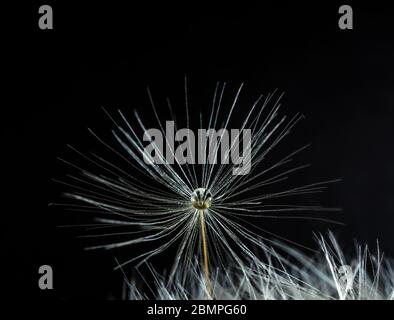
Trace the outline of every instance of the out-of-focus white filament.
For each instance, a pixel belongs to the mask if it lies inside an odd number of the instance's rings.
[[[215,299],[232,300],[248,299],[259,300],[394,300],[394,265],[392,260],[383,259],[378,247],[375,254],[371,253],[367,247],[358,246],[356,255],[351,258],[345,257],[334,236],[330,232],[328,242],[321,235],[318,239],[320,246],[320,251],[315,257],[311,257],[287,245],[282,245],[283,251],[291,257],[285,258],[272,250],[268,250],[264,264],[257,259],[251,265],[243,265],[223,271],[215,270],[212,276],[212,291]],[[140,279],[125,279],[126,291],[125,299],[146,299],[183,300],[188,299],[195,300],[205,299],[207,294],[204,282],[204,276],[198,263],[193,264],[192,272],[188,272],[186,283],[180,282],[182,270],[181,267],[176,280],[169,283],[168,278],[162,276],[150,268],[155,280],[153,292],[146,292],[139,289],[135,282]]]

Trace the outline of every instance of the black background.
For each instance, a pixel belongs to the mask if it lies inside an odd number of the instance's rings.
[[[267,93],[277,88],[285,93],[283,110],[287,113],[301,112],[307,117],[293,132],[294,139],[298,144],[312,143],[312,147],[300,156],[300,161],[312,163],[312,168],[302,173],[301,182],[311,182],[342,177],[342,182],[332,185],[319,199],[323,205],[345,209],[338,219],[346,224],[340,227],[311,222],[282,221],[280,225],[267,224],[267,229],[309,246],[313,246],[312,232],[334,229],[346,249],[352,248],[352,239],[375,246],[378,237],[380,246],[387,256],[394,256],[393,225],[394,155],[392,143],[394,124],[394,78],[393,14],[389,8],[374,2],[367,5],[354,4],[354,30],[339,30],[338,25],[338,8],[342,3],[318,4],[273,2],[266,1],[247,5],[225,3],[220,5],[149,3],[127,6],[110,2],[83,6],[79,3],[50,3],[54,11],[54,30],[40,30],[37,25],[39,2],[25,6],[17,34],[10,36],[10,56],[5,62],[12,72],[7,82],[11,87],[12,100],[5,105],[2,117],[4,187],[3,234],[9,281],[16,296],[55,298],[105,298],[119,295],[122,276],[113,270],[114,252],[83,252],[83,243],[73,232],[55,227],[66,222],[73,222],[75,217],[58,208],[47,207],[50,202],[61,202],[62,188],[50,179],[60,178],[68,172],[55,157],[67,155],[67,143],[86,149],[91,147],[86,128],[91,126],[104,134],[113,128],[100,108],[145,111],[148,118],[146,87],[150,86],[158,101],[168,96],[182,100],[184,75],[188,77],[192,104],[204,109],[210,100],[216,81],[227,81],[234,90],[241,82],[245,82],[245,93],[255,97],[260,93]],[[38,266],[49,263],[54,269],[55,291],[40,292],[37,286]],[[155,262],[164,267],[170,255]],[[133,255],[133,247],[119,254]]]

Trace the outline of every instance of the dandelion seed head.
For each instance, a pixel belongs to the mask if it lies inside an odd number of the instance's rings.
[[[194,208],[198,210],[204,210],[208,209],[211,205],[212,199],[212,195],[210,191],[208,189],[204,188],[198,188],[192,193],[191,198],[191,203]]]

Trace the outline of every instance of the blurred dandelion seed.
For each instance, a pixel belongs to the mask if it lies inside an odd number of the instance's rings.
[[[336,222],[304,212],[337,211],[339,209],[297,204],[280,204],[277,199],[322,192],[328,184],[339,180],[332,180],[303,185],[290,186],[280,191],[270,191],[271,187],[286,181],[291,174],[307,167],[307,165],[291,166],[294,156],[309,146],[299,147],[271,164],[267,160],[273,151],[286,137],[302,117],[299,113],[290,118],[279,115],[281,96],[275,92],[264,97],[259,95],[241,122],[240,129],[251,129],[253,139],[248,147],[251,154],[247,164],[252,167],[248,175],[234,175],[232,165],[210,163],[181,165],[176,158],[174,164],[167,163],[160,147],[152,144],[157,156],[162,160],[162,164],[147,164],[143,161],[144,147],[143,141],[138,134],[138,130],[148,131],[138,112],[134,111],[135,123],[131,124],[122,111],[118,110],[118,120],[104,110],[115,126],[112,134],[119,147],[100,138],[93,130],[89,130],[93,137],[111,154],[111,158],[106,158],[95,153],[84,153],[70,146],[73,151],[87,162],[87,169],[68,161],[61,160],[79,171],[79,175],[69,175],[68,180],[58,181],[73,189],[65,195],[79,203],[65,204],[79,211],[93,212],[98,215],[97,220],[102,224],[92,226],[97,233],[85,236],[95,238],[130,237],[124,240],[112,241],[90,247],[90,249],[109,249],[141,244],[155,243],[154,247],[119,264],[118,268],[134,262],[138,266],[172,246],[176,246],[177,250],[169,277],[171,283],[177,269],[183,267],[182,280],[177,275],[177,281],[185,282],[187,271],[191,269],[196,254],[204,267],[206,296],[212,297],[210,267],[224,269],[229,265],[243,267],[245,263],[256,263],[262,268],[250,246],[270,250],[264,243],[270,240],[260,234],[274,235],[247,221],[250,217],[317,220],[334,223]],[[214,91],[211,109],[206,127],[227,129],[240,118],[239,113],[234,117],[243,85],[238,89],[233,100],[228,107],[224,105],[225,83],[218,83]],[[161,132],[166,137],[164,128],[151,94],[148,88],[148,94],[154,117]],[[191,128],[191,119],[187,88],[185,80],[185,99],[186,127]],[[174,155],[175,146],[166,138],[165,149]],[[176,119],[169,99],[166,99],[172,121]],[[200,113],[198,127],[203,128],[205,113]],[[213,148],[216,156],[221,152],[218,144]],[[275,234],[276,239],[292,242]],[[115,163],[114,158],[122,162],[122,166]],[[229,152],[238,146],[232,143]],[[212,139],[206,145],[211,148]],[[238,135],[238,141],[242,141],[242,136]],[[224,138],[221,133],[219,143]]]
[[[384,260],[378,245],[374,254],[367,246],[357,245],[355,255],[345,256],[331,231],[327,237],[317,236],[320,251],[313,257],[282,243],[281,247],[288,256],[286,258],[274,250],[266,251],[268,263],[259,263],[256,259],[253,264],[234,268],[229,268],[224,272],[215,272],[212,276],[212,295],[219,300],[242,300],[246,299],[257,300],[394,300],[394,274],[393,261],[389,259]],[[168,284],[168,278],[161,275],[149,266],[150,273],[155,277],[155,287],[151,294],[155,299],[164,300],[198,300],[206,298],[206,291],[198,264],[194,264],[188,272],[188,281],[184,284],[180,281],[174,281]],[[123,298],[133,300],[148,299],[147,293],[139,289],[135,283],[136,279],[129,280],[124,274],[127,293]],[[182,267],[176,277],[181,278]]]

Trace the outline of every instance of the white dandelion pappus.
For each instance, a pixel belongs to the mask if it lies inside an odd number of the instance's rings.
[[[314,257],[308,255],[285,244],[281,244],[282,249],[290,256],[286,259],[273,249],[266,251],[268,261],[261,263],[257,260],[252,265],[233,268],[229,268],[224,272],[216,270],[212,271],[212,295],[218,300],[363,300],[394,300],[394,274],[393,261],[388,259],[384,260],[378,245],[375,253],[372,253],[367,246],[356,245],[356,254],[350,258],[345,256],[331,231],[327,240],[322,236],[317,237],[320,250]],[[197,261],[192,267],[192,272],[188,271],[188,280],[185,284],[177,280],[169,282],[168,278],[159,274],[150,266],[150,271],[154,279],[154,291],[149,293],[156,300],[201,300],[206,298],[206,291],[203,275]],[[123,299],[132,300],[148,299],[149,295],[138,288],[135,278],[131,280],[125,275],[125,289]],[[176,277],[182,278],[182,267]]]
[[[97,174],[66,161],[70,165],[79,169],[79,176],[69,176],[74,182],[63,182],[74,189],[67,196],[84,204],[75,206],[86,211],[93,211],[105,216],[97,219],[101,224],[100,230],[124,227],[139,231],[115,232],[101,232],[91,237],[107,237],[130,234],[130,240],[114,241],[90,247],[107,249],[154,243],[154,248],[120,263],[118,267],[135,262],[137,266],[172,246],[178,246],[169,279],[173,279],[180,266],[184,270],[181,283],[185,282],[187,270],[192,270],[195,256],[202,262],[205,276],[205,286],[208,296],[211,296],[211,266],[224,269],[228,266],[237,266],[243,270],[245,264],[256,263],[256,257],[250,245],[267,250],[271,250],[264,244],[267,239],[256,231],[272,234],[248,222],[248,217],[313,219],[325,220],[314,216],[298,216],[298,212],[308,212],[338,210],[313,206],[270,203],[270,200],[320,192],[330,183],[337,180],[320,182],[302,186],[289,187],[283,191],[269,192],[267,188],[286,180],[289,175],[308,166],[285,167],[291,164],[293,157],[308,146],[298,148],[272,165],[266,165],[265,161],[272,151],[289,133],[302,116],[297,114],[290,119],[279,114],[281,96],[274,93],[256,100],[243,120],[240,129],[252,129],[252,142],[247,147],[250,154],[247,165],[251,167],[249,175],[234,175],[232,165],[212,163],[181,165],[175,156],[174,164],[167,163],[160,146],[152,144],[158,157],[162,160],[162,164],[148,164],[143,161],[144,144],[136,129],[148,132],[138,112],[134,112],[136,122],[133,126],[122,112],[118,111],[119,121],[107,113],[116,128],[112,132],[119,149],[98,137],[93,131],[88,130],[106,149],[129,166],[127,171],[110,160],[93,153],[85,154],[72,147],[75,152],[101,171]],[[227,129],[234,118],[242,86],[237,91],[229,107],[224,106],[223,100],[226,84],[217,83],[207,126],[214,129]],[[165,139],[166,148],[174,155],[176,148],[171,146],[149,89],[148,91],[154,117]],[[186,81],[185,82],[185,97],[186,127],[190,128],[190,114]],[[222,132],[218,144],[214,147],[215,159],[219,156],[219,145],[223,138]],[[198,126],[203,129],[203,114],[200,113]],[[167,104],[174,121],[171,103],[167,99]],[[230,151],[237,147],[232,141]],[[238,135],[238,142],[242,142],[242,136]],[[261,269],[266,267],[260,262]],[[224,121],[219,123],[225,114]],[[228,151],[225,158],[230,156]]]

